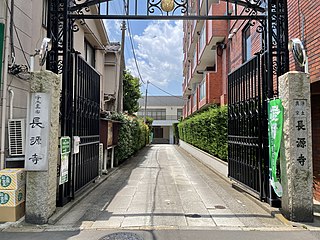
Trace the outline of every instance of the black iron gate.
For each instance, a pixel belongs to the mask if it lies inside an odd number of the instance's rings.
[[[74,97],[74,135],[80,137],[80,144],[79,153],[73,156],[72,170],[73,188],[73,198],[74,196],[74,192],[78,191],[88,183],[98,177],[99,159],[99,145],[100,141],[99,134],[100,99],[100,75],[80,56],[76,54],[75,57],[75,68],[74,70],[75,74]]]
[[[89,183],[98,177],[99,165],[99,145],[100,141],[99,132],[100,100],[100,76],[77,52],[69,55],[70,64],[73,68],[69,73],[70,78],[68,83],[70,91],[66,96],[61,107],[62,111],[65,111],[65,108],[69,110],[68,114],[64,114],[60,121],[66,123],[60,125],[69,127],[64,131],[68,136],[72,137],[76,136],[80,137],[79,153],[71,154],[69,162],[69,182],[59,186],[58,201],[58,206],[62,206],[70,200],[74,198],[76,193]]]
[[[261,27],[257,27],[257,31],[261,33],[262,45],[261,51],[250,60],[228,75],[228,112],[229,116],[228,127],[228,147],[229,177],[233,179],[253,192],[262,200],[267,201],[273,206],[280,206],[280,201],[276,196],[270,186],[269,179],[268,127],[267,109],[268,99],[276,97],[278,93],[278,77],[285,73],[289,70],[288,36],[287,15],[287,4],[285,0],[268,0],[268,17],[267,22],[261,21]]]
[[[162,1],[143,0],[49,0],[48,37],[52,39],[52,49],[48,54],[47,68],[54,72],[62,74],[61,117],[61,135],[73,137],[80,134],[82,143],[80,154],[76,157],[71,158],[69,165],[70,182],[60,187],[59,196],[59,205],[63,204],[73,197],[74,193],[95,177],[97,173],[99,131],[97,122],[99,115],[99,88],[96,84],[98,78],[96,73],[85,64],[75,53],[73,46],[73,33],[79,30],[79,24],[84,24],[86,19],[142,19],[175,20],[231,20],[248,21],[252,26],[256,25],[257,32],[261,34],[262,46],[260,53],[254,58],[229,75],[229,157],[230,164],[229,176],[257,193],[261,199],[273,201],[273,196],[269,188],[268,176],[269,166],[268,156],[267,119],[266,113],[267,99],[271,98],[277,94],[274,84],[278,77],[288,71],[288,51],[287,0],[223,0],[226,4],[226,14],[218,16],[209,14],[211,2],[200,0],[193,1],[179,0],[172,0],[168,6],[174,6],[166,11]],[[119,1],[124,2],[125,10],[121,15],[113,15],[110,11],[110,5]],[[95,14],[89,13],[92,6],[98,6],[99,11]],[[201,11],[201,4],[205,4],[205,11]],[[81,67],[83,72],[78,72]]]
[[[265,88],[266,82],[262,76],[261,65],[261,58],[259,54],[228,75],[228,113],[229,117],[228,124],[228,169],[229,177],[241,183],[250,189],[260,197],[263,198],[263,186],[264,180],[263,176],[265,167],[263,153],[263,131],[261,118],[264,111],[262,103],[265,99],[262,93]]]

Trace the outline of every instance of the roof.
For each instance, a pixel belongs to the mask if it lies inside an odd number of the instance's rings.
[[[179,106],[183,107],[184,105],[184,101],[182,98],[182,96],[148,96],[147,99],[147,105],[150,106]],[[145,102],[144,97],[143,97],[139,99],[139,106],[144,106]]]
[[[109,51],[116,52],[120,50],[121,46],[119,42],[110,42],[110,44],[106,46],[107,51]]]

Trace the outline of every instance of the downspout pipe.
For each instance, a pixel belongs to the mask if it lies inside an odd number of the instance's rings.
[[[7,10],[6,23],[5,44],[4,56],[3,73],[3,81],[2,92],[3,90],[2,99],[2,110],[1,129],[0,150],[0,170],[4,169],[5,153],[5,140],[6,126],[6,122],[7,108],[6,110],[7,103],[7,99],[8,77],[8,64],[10,52],[10,12],[9,7],[11,4],[11,0],[7,0]]]
[[[13,119],[13,106],[14,92],[12,88],[9,88],[8,90],[10,94],[10,98],[9,111],[9,119]]]

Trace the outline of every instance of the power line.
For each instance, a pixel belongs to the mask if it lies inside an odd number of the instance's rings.
[[[129,35],[132,49],[136,67],[140,78],[142,82],[142,83],[146,84],[145,83],[142,78],[139,67],[136,56],[134,46],[132,37],[130,28],[130,24],[128,20],[127,19],[128,27]],[[148,83],[149,83],[161,91],[169,95],[183,100],[183,98],[181,97],[179,97],[168,92],[164,90],[152,83],[153,82],[148,81]]]
[[[136,55],[134,46],[131,32],[130,23],[127,18],[128,31],[131,45],[131,46],[135,63],[138,74],[142,83],[145,84],[145,82],[142,77],[140,71]],[[181,97],[176,96],[162,89],[151,82],[149,81],[147,81],[147,85],[149,83],[161,91],[169,95],[183,100],[183,98]],[[125,6],[126,8],[125,4],[126,4],[124,0],[123,0],[124,4],[124,8],[126,12]]]
[[[132,37],[130,28],[130,24],[128,20],[127,19],[128,30],[130,41],[133,53],[133,55],[134,59],[138,74],[142,83],[145,84],[145,82],[142,78],[138,64],[135,51]]]
[[[18,42],[20,46],[20,48],[23,54],[24,58],[26,61],[26,63],[29,69],[30,69],[30,66],[26,56],[26,54],[22,46],[22,44],[18,33],[15,25],[13,19],[13,15],[12,18],[12,23],[9,23],[13,25],[18,41]],[[11,16],[12,14],[12,12],[8,5],[8,1],[6,0],[5,0],[7,8],[10,14]]]
[[[183,98],[172,94],[162,89],[151,82],[149,82],[149,83],[161,91],[171,96],[179,99],[184,100]]]

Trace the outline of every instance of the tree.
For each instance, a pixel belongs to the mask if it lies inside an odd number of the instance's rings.
[[[130,72],[127,69],[124,73],[123,90],[124,94],[123,95],[123,110],[128,112],[129,114],[133,114],[139,110],[139,105],[138,101],[141,96],[139,78],[133,77]]]

